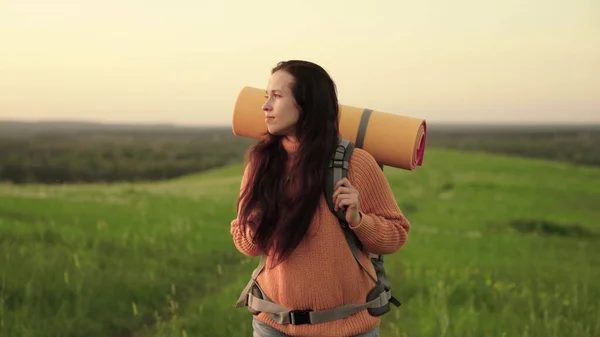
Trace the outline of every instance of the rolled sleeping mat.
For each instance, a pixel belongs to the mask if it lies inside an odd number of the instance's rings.
[[[413,170],[418,166],[422,166],[426,142],[426,121],[422,119],[345,105],[340,105],[339,128],[340,136],[354,143],[371,154],[379,164],[407,170]],[[260,140],[268,132],[264,119],[264,113],[262,109],[265,99],[265,90],[247,86],[242,89],[238,96],[234,106],[232,126],[234,135]]]

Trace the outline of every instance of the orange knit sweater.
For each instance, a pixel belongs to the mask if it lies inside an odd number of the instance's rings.
[[[331,213],[324,195],[322,195],[319,207],[306,236],[289,258],[274,268],[270,268],[269,260],[257,280],[262,289],[270,299],[290,309],[303,309],[324,310],[350,303],[365,303],[367,295],[374,285],[355,260],[345,239],[344,234],[335,215]],[[377,254],[391,254],[400,249],[406,241],[411,226],[399,208],[389,185],[383,173],[372,156],[364,150],[356,148],[350,160],[348,179],[359,192],[359,202],[362,220],[353,230],[369,252]],[[280,325],[263,312],[257,318],[288,335],[295,336],[341,337],[358,335],[378,326],[381,318],[372,316],[364,310],[354,315],[337,321],[316,324],[294,325]],[[258,256],[262,253],[252,244],[251,233],[243,233],[239,228],[238,218],[231,221],[231,233],[235,245],[240,252],[248,256]],[[375,274],[367,254],[360,256],[361,262],[373,277]],[[291,158],[298,146],[286,140],[283,144]],[[241,189],[246,187],[249,168],[247,166],[241,184]]]

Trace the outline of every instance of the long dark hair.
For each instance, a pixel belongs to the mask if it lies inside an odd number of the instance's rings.
[[[295,186],[302,187],[289,193],[285,181],[288,154],[281,144],[283,136],[267,134],[265,138],[249,149],[247,160],[252,169],[247,188],[241,193],[238,204],[240,223],[244,232],[249,225],[254,233],[254,244],[264,252],[273,253],[274,261],[281,262],[296,248],[307,232],[321,199],[321,194],[324,190],[324,179],[332,155],[337,144],[339,132],[339,109],[336,85],[327,72],[318,65],[307,61],[292,60],[278,63],[270,72],[285,71],[293,77],[292,91],[299,110],[299,118],[295,128],[295,135],[299,144],[295,154],[290,176]]]

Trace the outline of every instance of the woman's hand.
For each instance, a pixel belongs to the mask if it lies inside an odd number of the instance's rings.
[[[336,212],[340,209],[346,208],[346,220],[350,226],[355,226],[359,224],[361,220],[359,197],[358,191],[352,186],[347,178],[343,178],[336,183],[333,194],[334,208]]]

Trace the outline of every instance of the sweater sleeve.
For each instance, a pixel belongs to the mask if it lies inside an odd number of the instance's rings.
[[[383,172],[371,154],[361,149],[356,149],[350,160],[350,169],[348,175],[349,182],[358,190],[360,212],[362,216],[360,223],[351,228],[363,244],[366,250],[375,254],[390,254],[399,250],[406,242],[410,228],[410,224],[399,208],[389,184]]]
[[[242,253],[248,256],[254,257],[255,256],[261,255],[261,251],[256,246],[253,242],[252,237],[253,234],[249,226],[246,226],[245,232],[240,225],[239,210],[238,208],[238,216],[230,222],[230,232],[232,236],[235,247]],[[248,185],[249,169],[249,164],[245,169],[241,181],[240,192],[240,196],[243,191]]]

